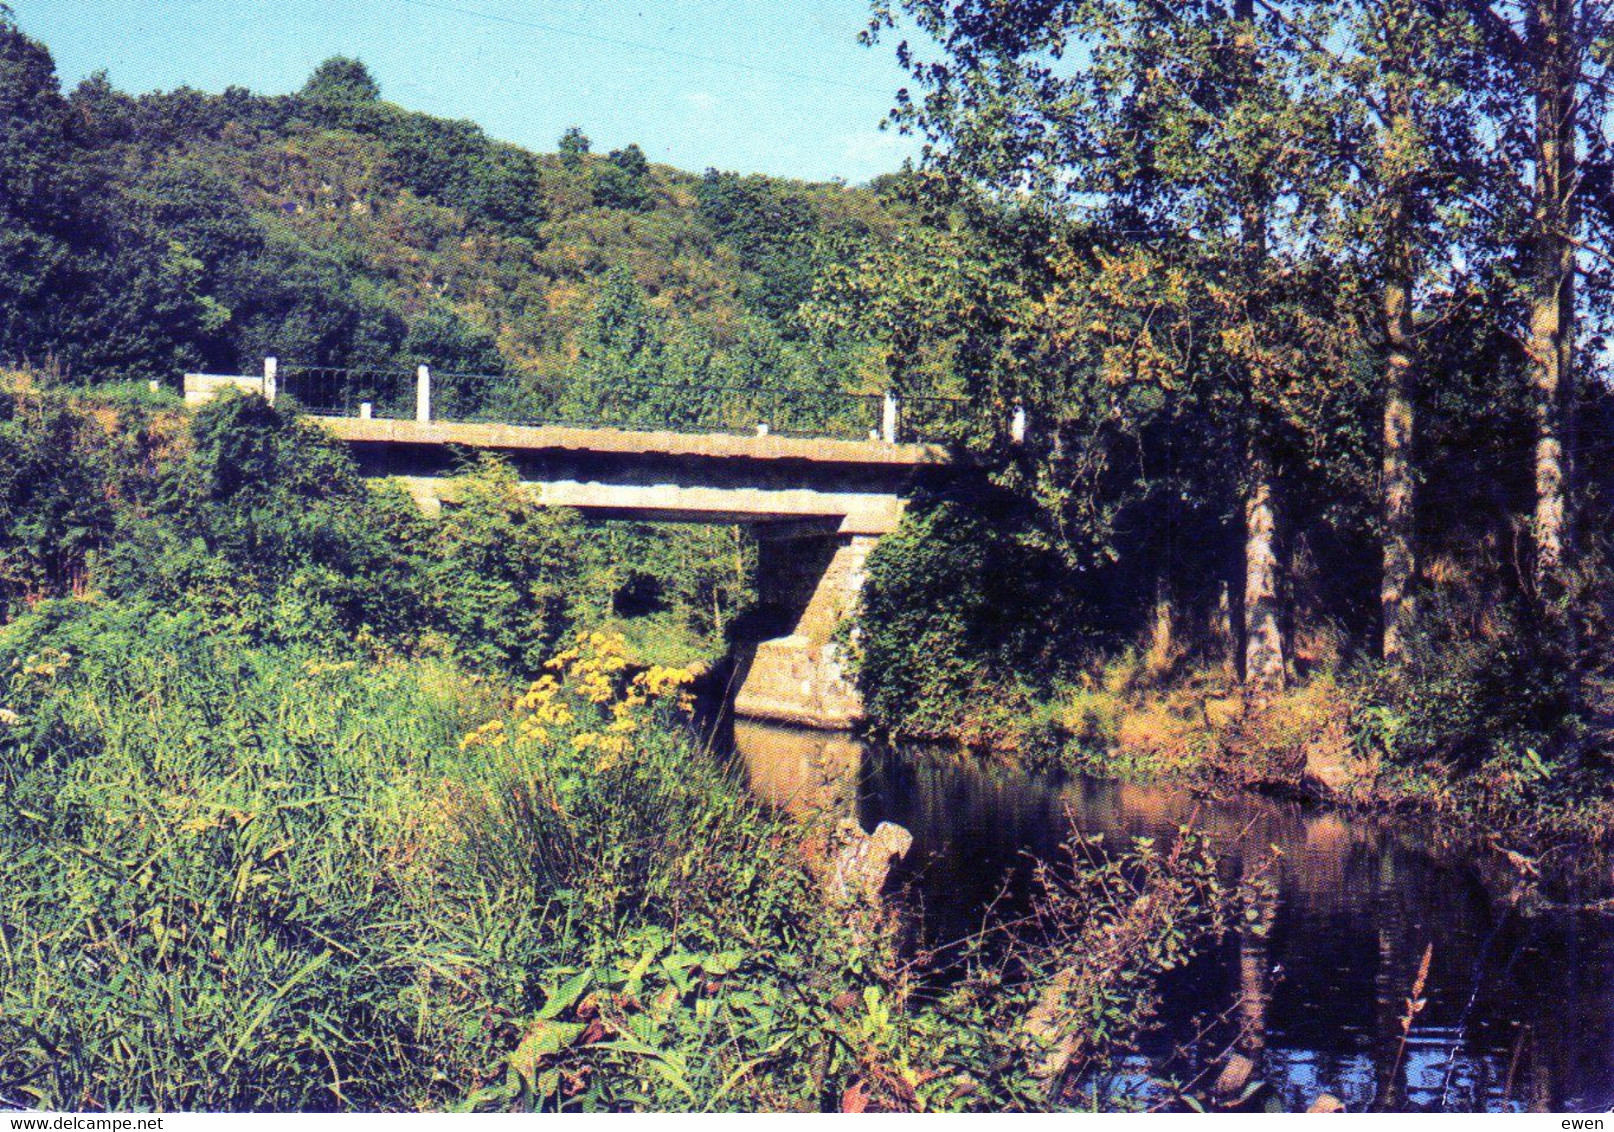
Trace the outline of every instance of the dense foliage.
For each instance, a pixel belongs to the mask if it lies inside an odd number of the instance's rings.
[[[1348,687],[1345,725],[1371,753],[1414,766],[1531,768],[1538,759],[1599,789],[1610,701],[1606,556],[1609,194],[1607,128],[1611,30],[1605,5],[1565,0],[1287,4],[1250,0],[1168,5],[1141,0],[1004,5],[984,0],[879,0],[866,38],[893,44],[913,83],[896,96],[893,123],[925,138],[923,169],[902,183],[920,222],[821,276],[811,310],[831,334],[852,328],[881,342],[888,373],[959,381],[982,416],[969,441],[996,482],[1035,508],[1015,543],[1058,553],[1080,593],[1104,595],[1085,624],[1077,618],[1036,677],[1046,689],[1078,668],[1091,686],[1126,653],[1150,655],[1152,680],[1179,679],[1213,697],[1234,692],[1258,711],[1320,673]],[[940,629],[918,609],[871,605],[866,631],[889,663],[863,670],[873,702],[902,701],[899,717],[958,715],[957,685],[992,671],[1012,631],[956,652],[972,635],[961,623],[943,630],[942,672],[926,670]],[[982,569],[917,516],[906,540],[875,552],[873,577],[909,576],[926,593],[951,569],[967,595]],[[1033,424],[1021,446],[990,425],[1018,402]],[[1024,569],[1016,555],[996,555],[1006,573]],[[1149,680],[1109,680],[1140,696]]]
[[[11,617],[52,597],[95,596],[196,612],[218,628],[262,643],[368,656],[390,651],[431,652],[489,673],[529,673],[580,625],[630,631],[645,658],[681,663],[718,657],[727,647],[726,630],[750,601],[752,552],[732,528],[589,527],[574,513],[540,508],[523,492],[508,466],[493,460],[467,466],[458,482],[458,504],[440,521],[427,520],[403,490],[363,482],[343,449],[318,430],[255,397],[227,397],[186,418],[168,405],[134,393],[83,394],[32,385],[16,374],[0,393],[0,604]]]
[[[1097,624],[1093,609],[1083,604],[1081,582],[1054,554],[1024,545],[1012,523],[1013,506],[1002,496],[920,500],[908,514],[899,530],[882,540],[871,557],[856,645],[871,714],[895,731],[921,735],[990,738],[1014,731],[1013,716],[1025,712],[1046,686],[1073,658],[1060,655],[1063,644],[1076,632]]]

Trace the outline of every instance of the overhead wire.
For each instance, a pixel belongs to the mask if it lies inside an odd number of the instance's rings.
[[[763,66],[743,60],[691,51],[590,31],[549,22],[488,12],[434,0],[397,0],[406,5],[542,31],[549,34],[563,36],[650,53],[767,76],[866,93],[867,86],[847,82],[823,75]]]

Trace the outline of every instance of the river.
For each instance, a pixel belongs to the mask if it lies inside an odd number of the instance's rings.
[[[1497,852],[1427,821],[1336,813],[1246,794],[1208,800],[1176,787],[1035,774],[960,753],[917,747],[892,749],[844,736],[741,721],[732,725],[732,743],[755,793],[797,816],[823,810],[856,816],[867,830],[883,819],[909,828],[915,847],[892,881],[902,887],[925,946],[939,945],[979,929],[988,904],[1006,888],[1015,900],[1032,859],[1057,856],[1073,828],[1111,844],[1138,836],[1170,838],[1187,822],[1207,837],[1229,875],[1259,865],[1277,882],[1268,933],[1233,933],[1163,980],[1160,1020],[1114,1087],[1147,1098],[1159,1090],[1149,1079],[1167,1068],[1180,1080],[1189,1071],[1171,1052],[1192,1041],[1209,1019],[1226,1016],[1287,1106],[1303,1108],[1323,1091],[1342,1099],[1349,1109],[1606,1111],[1614,1096],[1614,915],[1530,907],[1516,878]],[[1432,956],[1422,1006],[1403,1049],[1401,1018],[1426,948]]]

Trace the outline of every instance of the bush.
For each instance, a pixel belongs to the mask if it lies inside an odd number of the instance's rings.
[[[119,511],[120,530],[107,580],[111,593],[173,608],[188,607],[203,613],[220,629],[260,639],[343,647],[351,642],[406,641],[414,631],[420,599],[416,548],[424,524],[399,496],[379,497],[361,480],[346,453],[322,432],[254,396],[235,396],[207,405],[193,417],[190,450],[161,469],[145,505]]]
[[[858,676],[871,717],[894,730],[917,735],[1012,731],[1014,718],[1025,712],[1036,688],[1047,686],[1074,658],[1069,631],[1077,612],[1064,582],[1068,573],[1050,553],[1030,549],[1017,538],[1011,509],[972,499],[942,499],[915,503],[897,531],[881,540],[869,557],[867,580],[857,620]],[[971,718],[984,710],[993,718]]]
[[[91,562],[110,544],[115,524],[113,489],[117,476],[118,440],[92,415],[76,410],[62,395],[25,388],[19,380],[11,389],[0,389],[0,622],[11,608],[29,601],[83,591],[89,587]]]
[[[456,654],[477,667],[533,674],[575,622],[588,617],[591,611],[581,583],[592,550],[582,521],[576,512],[543,507],[534,501],[507,463],[485,458],[458,479],[455,503],[428,532],[430,561],[425,570],[432,612]]]
[[[1396,762],[1412,765],[1430,762],[1449,770],[1472,770],[1494,755],[1547,748],[1564,737],[1563,724],[1571,717],[1573,674],[1560,656],[1555,657],[1547,635],[1524,624],[1528,614],[1505,601],[1488,608],[1483,623],[1476,625],[1459,610],[1441,607],[1438,597],[1431,596],[1421,609],[1401,677],[1382,676],[1357,714],[1359,741],[1381,748]]]

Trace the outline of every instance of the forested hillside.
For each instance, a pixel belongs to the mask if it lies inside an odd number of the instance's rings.
[[[80,380],[175,376],[185,369],[251,370],[270,354],[302,365],[380,367],[426,362],[448,370],[521,375],[550,393],[624,362],[641,378],[827,387],[877,384],[877,369],[856,342],[806,351],[800,309],[824,269],[890,237],[905,212],[888,192],[711,171],[698,175],[650,164],[637,146],[597,155],[580,129],[569,130],[554,154],[536,154],[491,139],[474,123],[439,119],[389,103],[361,63],[332,58],[295,95],[261,96],[237,87],[215,96],[188,89],[130,97],[98,75],[60,92],[48,51],[7,23],[0,27],[0,177],[5,249],[0,290],[0,353],[41,362]]]
[[[262,96],[237,87],[216,96],[189,89],[130,96],[98,74],[63,92],[47,47],[25,35],[0,4],[0,358],[43,382],[81,390],[152,378],[176,391],[184,371],[256,372],[270,354],[291,365],[408,372],[419,362],[443,371],[505,377],[505,395],[536,411],[587,414],[608,398],[673,405],[679,395],[651,395],[656,383],[821,391],[883,388],[879,349],[857,334],[830,341],[801,312],[821,276],[911,223],[892,183],[879,190],[650,165],[637,145],[598,155],[581,129],[569,130],[549,155],[492,140],[475,123],[439,119],[388,103],[362,63],[333,57],[294,95]],[[724,629],[747,601],[749,548],[733,529],[688,527],[655,533],[612,527],[571,535],[610,552],[608,571],[591,579],[607,609],[618,601],[642,653],[671,661],[722,653]],[[0,606],[59,595],[90,584],[91,564],[114,539],[111,500],[94,504],[48,487],[73,460],[71,445],[10,486],[0,541]],[[106,462],[85,472],[101,484],[112,471]]]

